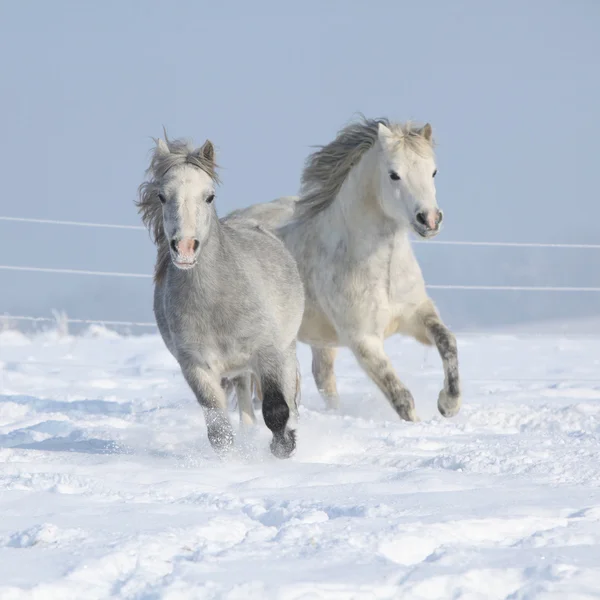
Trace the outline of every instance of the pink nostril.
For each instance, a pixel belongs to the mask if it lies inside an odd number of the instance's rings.
[[[432,211],[428,213],[427,214],[426,219],[427,223],[427,226],[432,230],[436,229],[438,224],[438,211]]]
[[[442,215],[441,211],[437,210],[427,212],[423,211],[417,214],[416,217],[417,222],[425,227],[430,230],[437,230],[442,220]]]
[[[192,238],[184,238],[178,241],[176,245],[178,254],[182,256],[188,256],[193,254],[198,247],[199,243],[198,241]]]

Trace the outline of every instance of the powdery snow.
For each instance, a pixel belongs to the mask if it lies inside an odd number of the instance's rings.
[[[442,377],[438,355],[407,340],[396,339],[387,344],[395,365],[413,391],[421,423],[401,423],[347,351],[341,353],[337,366],[342,403],[341,414],[326,414],[312,382],[308,349],[299,348],[303,390],[297,454],[289,461],[271,458],[267,427],[237,437],[237,454],[223,464],[208,446],[202,415],[170,355],[157,336],[123,337],[95,327],[79,338],[48,333],[29,338],[15,332],[0,333],[0,596],[1,600],[140,599],[318,600],[552,598],[600,598],[600,340],[498,336],[465,337],[459,340],[465,399],[462,412],[449,422],[436,414],[435,402]]]

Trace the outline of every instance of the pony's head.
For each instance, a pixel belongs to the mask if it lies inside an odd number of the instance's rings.
[[[415,232],[421,237],[428,238],[435,236],[439,231],[443,216],[437,205],[435,183],[436,168],[431,125],[427,124],[421,128],[413,128],[408,125],[378,123],[377,140],[381,154],[379,163],[380,193],[381,208],[389,217],[398,221],[407,221]]]
[[[180,269],[190,269],[195,265],[217,217],[213,202],[215,197],[215,188],[218,181],[216,169],[213,144],[208,140],[199,148],[195,149],[186,142],[157,139],[156,144],[148,171],[151,175],[151,180],[141,185],[139,206],[145,223],[152,229],[155,241],[159,247],[159,260],[157,264],[157,278],[159,278],[169,255],[174,265]]]

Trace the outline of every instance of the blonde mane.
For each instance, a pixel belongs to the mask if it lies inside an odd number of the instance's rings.
[[[312,154],[307,158],[301,181],[300,198],[296,205],[296,218],[309,218],[317,214],[333,203],[343,184],[352,169],[375,143],[378,138],[378,129],[380,123],[388,127],[397,138],[397,144],[408,148],[422,156],[429,156],[433,151],[433,141],[423,136],[421,128],[410,123],[391,123],[387,118],[369,119],[362,117],[359,121],[351,123],[339,131],[335,139]]]

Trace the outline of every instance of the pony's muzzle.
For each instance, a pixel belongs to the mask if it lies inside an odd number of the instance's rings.
[[[196,262],[196,257],[200,242],[194,238],[181,238],[179,239],[173,238],[170,243],[173,261],[178,268],[186,269],[192,267]]]
[[[420,235],[427,237],[434,235],[438,233],[443,219],[443,213],[438,209],[434,209],[432,210],[423,210],[417,213],[415,217],[416,222],[415,227]]]

